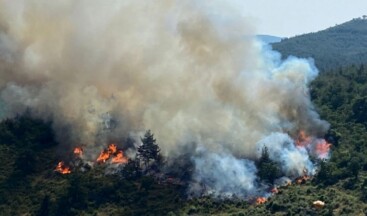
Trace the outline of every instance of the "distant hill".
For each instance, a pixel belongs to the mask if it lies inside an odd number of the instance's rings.
[[[274,49],[282,53],[284,59],[285,58],[290,55],[307,58],[310,57],[314,58],[317,67],[322,70],[329,70],[353,64],[358,65],[367,63],[367,19],[357,18],[345,23],[314,33],[310,33],[290,38],[282,39],[280,42],[272,44],[273,48]]]
[[[256,37],[265,43],[267,43],[267,44],[280,42],[283,39],[280,37],[269,35],[256,35]]]

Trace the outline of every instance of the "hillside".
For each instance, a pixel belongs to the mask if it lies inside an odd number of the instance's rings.
[[[284,61],[264,43],[244,38],[251,30],[241,14],[233,13],[233,5],[220,4],[218,18],[214,17],[212,7],[187,3],[161,1],[101,4],[96,2],[40,4],[28,1],[18,4],[12,1],[0,8],[0,181],[0,215],[44,216],[175,215],[366,215],[367,211],[367,86],[367,64],[354,65],[344,59],[336,69],[319,71],[308,60],[291,57]],[[327,47],[322,49],[325,55],[339,56]],[[348,28],[336,31],[347,34],[358,30]],[[362,50],[356,45],[352,49],[359,58]],[[365,20],[353,20],[362,26]],[[332,69],[334,63],[326,62]]]
[[[322,73],[312,84],[311,96],[323,118],[329,121],[332,127],[327,137],[333,145],[331,159],[326,163],[322,163],[320,172],[312,179],[301,184],[293,184],[287,187],[279,188],[279,193],[269,198],[265,204],[257,205],[247,201],[234,199],[226,200],[219,200],[208,197],[201,197],[187,200],[186,185],[176,181],[160,182],[149,176],[143,176],[132,178],[126,178],[126,173],[120,172],[113,175],[106,175],[105,166],[100,165],[87,172],[75,171],[68,175],[62,175],[53,171],[59,158],[56,151],[60,146],[55,140],[50,124],[28,117],[27,114],[0,123],[0,187],[0,210],[3,215],[365,215],[367,211],[367,161],[365,157],[367,153],[366,137],[367,131],[367,117],[364,111],[367,107],[367,100],[365,96],[367,89],[367,70],[365,66],[353,67]],[[323,209],[312,208],[312,202],[319,199],[325,201],[326,205]],[[179,168],[179,170],[187,170],[191,168]]]
[[[256,35],[256,37],[265,43],[269,43],[268,44],[272,43],[276,43],[281,41],[283,39],[280,37],[269,35]]]
[[[290,55],[308,58],[310,57],[315,59],[316,66],[322,70],[328,70],[353,64],[358,65],[367,63],[367,19],[354,19],[350,21],[327,29],[319,32],[306,34],[282,40],[281,42],[272,44],[273,48],[274,49],[282,53],[284,59],[285,58]]]

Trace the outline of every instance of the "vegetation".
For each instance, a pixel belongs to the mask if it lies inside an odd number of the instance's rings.
[[[300,185],[295,184],[287,187],[280,188],[279,193],[272,197],[264,205],[259,205],[233,200],[222,201],[218,202],[209,198],[200,198],[189,201],[185,206],[185,213],[212,215],[367,215],[367,160],[365,156],[367,152],[367,119],[363,111],[367,109],[365,98],[367,91],[367,66],[352,66],[322,73],[312,84],[311,96],[321,117],[331,123],[331,128],[326,137],[333,144],[331,160],[319,163],[320,170],[312,180]],[[265,149],[263,149],[262,158],[258,163],[259,175],[264,179],[270,178],[265,170],[274,170],[269,168],[273,162],[269,160]],[[312,206],[312,201],[323,200],[326,204],[324,209],[317,209]],[[259,165],[263,163],[268,165]]]
[[[273,48],[281,53],[285,59],[289,55],[315,59],[316,66],[323,71],[327,71],[344,66],[353,64],[358,65],[363,64],[367,64],[367,19],[353,19],[353,20],[319,32],[306,34],[282,40],[281,42],[272,44]]]
[[[367,65],[357,64],[367,59],[361,48],[366,47],[366,37],[360,33],[367,29],[366,20],[354,20],[345,24],[331,28],[321,32],[285,40],[273,46],[285,54],[290,53],[297,55],[314,57],[318,66],[325,68],[334,68],[324,72],[312,83],[310,95],[321,117],[331,123],[331,128],[325,138],[333,144],[331,159],[319,164],[320,170],[313,179],[301,184],[295,184],[279,188],[279,193],[269,198],[265,204],[258,205],[251,201],[233,199],[229,200],[219,200],[208,197],[187,199],[185,185],[178,182],[161,181],[153,175],[159,173],[164,161],[160,154],[159,146],[152,133],[148,131],[141,140],[142,144],[138,149],[138,158],[130,159],[122,170],[116,174],[107,174],[105,165],[99,164],[88,171],[74,170],[71,174],[63,175],[54,171],[55,167],[62,155],[57,155],[60,147],[54,138],[50,123],[31,118],[27,113],[12,119],[7,119],[0,122],[0,215],[173,215],[324,215],[367,215],[367,209],[367,133]],[[276,164],[269,159],[268,151],[264,147],[261,158],[257,163],[260,178],[271,183],[279,174]],[[184,181],[189,179],[193,164],[187,163],[181,169],[177,170],[176,164],[172,165],[172,175]],[[321,209],[314,208],[311,203],[316,200],[322,200],[327,204]],[[306,51],[300,51],[302,46],[308,47]],[[182,161],[190,161],[183,156]],[[340,44],[349,44],[342,48]],[[330,39],[331,35],[335,36],[333,40]],[[335,45],[333,41],[339,41]]]
[[[208,197],[187,199],[185,185],[160,181],[152,177],[151,172],[160,172],[152,166],[163,159],[159,155],[159,146],[149,130],[142,139],[138,159],[130,160],[119,175],[106,175],[104,165],[100,165],[89,171],[84,172],[75,170],[69,175],[62,175],[53,171],[60,157],[56,153],[59,146],[54,140],[54,136],[49,123],[30,118],[27,114],[0,122],[0,155],[1,159],[0,174],[0,210],[2,215],[188,215],[344,215],[363,215],[367,213],[367,159],[363,156],[367,154],[367,119],[363,111],[367,108],[366,98],[367,88],[367,67],[362,65],[348,67],[323,73],[312,83],[311,96],[322,117],[330,122],[332,126],[326,137],[333,145],[331,160],[320,164],[320,171],[312,180],[300,185],[296,184],[278,189],[279,193],[271,197],[265,204],[259,205],[244,200],[218,200]],[[260,177],[271,182],[278,173],[277,167],[269,158],[267,150],[265,147],[257,164]],[[312,206],[314,200],[323,200],[326,204],[325,208],[317,209]]]
[[[158,169],[160,162],[161,164],[162,158],[160,154],[160,149],[158,145],[157,145],[153,135],[150,130],[149,130],[145,133],[144,138],[141,139],[142,143],[142,145],[138,147],[137,151],[138,153],[138,158],[144,163],[144,167],[146,171],[147,170],[154,167],[156,169]],[[151,161],[152,162],[154,163],[152,165]]]
[[[262,153],[260,159],[257,163],[258,173],[259,178],[267,182],[272,183],[274,182],[274,180],[280,177],[281,177],[281,172],[278,167],[280,166],[275,163],[276,162],[271,161],[269,157],[269,153],[267,147],[265,147],[262,149]]]
[[[53,171],[61,155],[56,155],[58,144],[54,141],[50,124],[33,119],[26,115],[16,118],[3,121],[0,124],[0,209],[1,215],[161,215],[178,208],[182,205],[183,193],[182,186],[170,184],[159,184],[150,176],[140,177],[135,161],[129,161],[128,166],[131,171],[133,178],[123,178],[119,175],[105,175],[105,166],[101,165],[87,172],[75,170],[70,174],[64,175]]]

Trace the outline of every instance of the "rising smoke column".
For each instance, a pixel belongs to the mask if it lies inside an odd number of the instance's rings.
[[[196,164],[194,179],[205,183],[214,175],[204,172],[206,163],[201,163],[205,158],[215,164],[224,150],[228,162],[242,158],[257,159],[260,142],[275,133],[294,137],[301,129],[314,137],[323,136],[329,125],[320,119],[310,100],[307,86],[317,75],[317,70],[309,60],[291,58],[283,62],[278,54],[264,47],[251,36],[256,34],[241,11],[241,1],[176,1],[172,0],[144,1],[129,0],[123,1],[20,1],[0,0],[0,101],[4,104],[2,118],[10,117],[29,109],[32,115],[53,121],[53,126],[61,146],[84,144],[84,158],[95,158],[103,148],[106,140],[117,139],[128,136],[139,137],[144,130],[152,129],[165,155],[175,154],[188,143],[195,143],[209,153],[197,158],[196,149],[189,150],[194,155],[192,159]],[[256,170],[247,168],[252,166],[244,159],[234,164],[246,163],[241,170],[255,176]],[[255,186],[245,186],[243,194],[250,193]],[[227,169],[219,169],[219,173],[230,178],[230,174],[223,174]],[[298,167],[289,172],[298,173],[304,168]],[[302,162],[309,164],[306,152]],[[212,183],[212,190],[216,190],[218,184]],[[241,174],[232,178],[242,179]],[[236,184],[228,187],[238,188]],[[231,193],[232,188],[224,193]],[[250,182],[256,183],[251,177]]]

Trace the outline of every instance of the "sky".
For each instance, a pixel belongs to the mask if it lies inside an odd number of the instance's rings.
[[[343,23],[350,20],[367,14],[367,0],[247,0],[249,1],[242,1],[243,13],[255,25],[258,34],[265,34],[283,37],[289,37],[306,33],[314,32]]]

